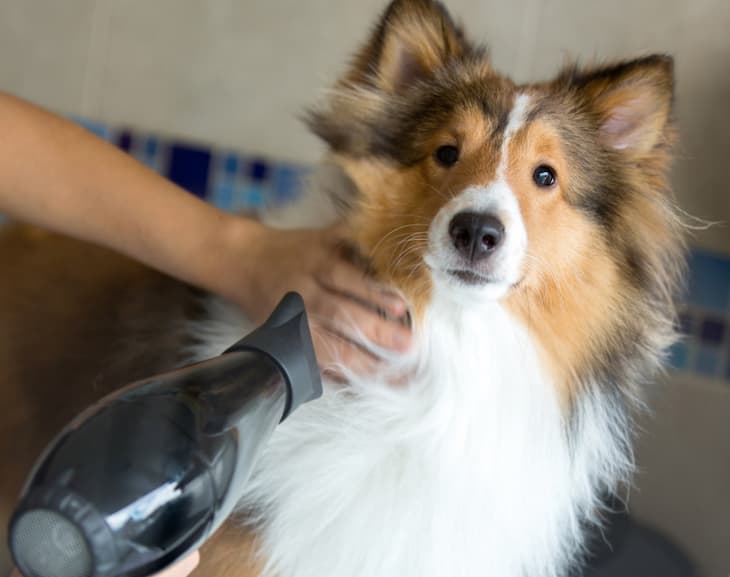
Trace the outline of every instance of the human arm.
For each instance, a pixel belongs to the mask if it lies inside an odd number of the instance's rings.
[[[287,290],[298,290],[305,299],[315,334],[315,344],[321,364],[337,359],[355,368],[370,368],[377,359],[355,344],[361,332],[366,339],[391,350],[405,350],[410,344],[410,331],[403,323],[383,318],[377,311],[384,310],[395,320],[405,316],[406,303],[376,285],[341,255],[333,231],[276,231],[257,222],[226,213],[189,194],[75,124],[10,95],[0,94],[0,212],[59,232],[109,247],[180,279],[219,294],[240,305],[252,319],[259,322]]]

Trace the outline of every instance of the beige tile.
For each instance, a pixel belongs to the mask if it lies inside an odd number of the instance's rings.
[[[696,3],[685,3],[673,44],[677,65],[677,100],[676,105],[680,131],[680,143],[675,173],[675,180],[681,205],[695,216],[723,223],[696,234],[694,242],[715,250],[730,251],[730,182],[727,176],[727,170],[730,159],[730,38],[727,33],[730,28],[730,3],[725,0],[706,1]]]
[[[497,0],[453,0],[446,3],[455,19],[463,25],[469,38],[473,41],[484,44],[488,47],[491,59],[496,68],[510,74],[514,74],[529,47],[518,41],[526,22],[530,5],[539,0],[515,0],[511,1]]]
[[[110,45],[101,113],[104,118],[114,122],[125,122],[245,149],[312,162],[320,156],[321,148],[297,118],[307,105],[314,104],[344,64],[351,49],[366,32],[371,15],[379,9],[379,2],[338,3],[321,0],[302,2],[293,0],[267,3],[241,2],[234,0],[213,0],[208,2],[167,0],[131,0],[116,3],[110,26]]]
[[[730,566],[730,441],[730,388],[727,383],[707,381],[689,377],[676,377],[655,388],[651,404],[654,415],[642,419],[638,455],[639,472],[630,499],[631,510],[643,521],[660,529],[688,551],[700,568],[700,574],[709,577],[725,577]]]
[[[297,119],[307,106],[316,104],[346,64],[351,54],[364,39],[385,2],[378,0],[351,2],[281,0],[265,3],[213,0],[207,2],[167,0],[130,0],[115,3],[110,24],[110,41],[100,114],[103,119],[140,126],[300,160],[315,161],[323,149]],[[474,31],[474,36],[492,43],[495,61],[511,64],[515,59],[514,31],[500,24],[504,17],[519,30],[522,1],[500,7],[501,2],[463,0],[454,3],[453,12]]]
[[[41,1],[37,0],[3,0],[0,4],[0,89],[16,94],[58,111],[77,114],[81,112],[92,18],[95,4],[94,0]]]

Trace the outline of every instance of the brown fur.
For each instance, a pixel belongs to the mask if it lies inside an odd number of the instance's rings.
[[[6,411],[0,423],[0,453],[3,459],[3,473],[0,477],[0,502],[4,535],[9,513],[34,460],[55,434],[83,408],[120,385],[173,367],[182,361],[190,338],[179,331],[171,330],[171,321],[201,316],[195,291],[145,267],[106,250],[30,227],[5,224],[0,230],[0,260],[3,264],[3,280],[0,286],[0,404]]]
[[[680,277],[684,247],[666,179],[673,132],[671,122],[672,80],[671,59],[660,56],[594,69],[569,68],[550,83],[518,86],[492,69],[484,50],[469,43],[441,6],[429,0],[395,0],[336,88],[328,105],[309,116],[312,127],[331,147],[333,159],[354,184],[354,194],[345,199],[352,240],[378,277],[399,287],[413,303],[417,319],[423,314],[432,292],[429,274],[422,260],[428,227],[441,206],[466,186],[491,183],[496,174],[508,116],[518,92],[532,95],[527,125],[511,140],[506,177],[519,202],[530,240],[522,279],[505,298],[508,307],[537,336],[569,407],[577,394],[594,383],[611,383],[623,399],[651,372],[672,337],[673,299]],[[0,234],[4,279],[0,287],[1,405],[8,408],[0,429],[0,451],[6,463],[0,489],[6,514],[34,458],[55,432],[81,408],[118,385],[175,365],[187,341],[169,328],[170,320],[200,315],[192,290],[104,250],[28,228],[11,226]],[[206,545],[198,575],[255,575],[259,569],[247,564],[254,542],[231,526]],[[552,190],[537,189],[530,177],[538,164],[549,164],[557,171],[558,183]],[[449,169],[436,163],[432,153],[445,143],[460,147],[459,163]]]
[[[192,575],[196,577],[255,577],[261,574],[262,564],[259,560],[254,539],[251,533],[234,520],[225,524],[202,548],[200,563]]]
[[[336,88],[328,107],[311,116],[312,128],[330,144],[336,161],[353,182],[357,193],[346,201],[354,241],[379,277],[400,287],[413,302],[417,320],[430,299],[430,277],[423,260],[429,224],[451,196],[471,185],[486,185],[494,180],[509,112],[518,93],[529,94],[531,102],[525,127],[511,140],[506,178],[519,203],[530,241],[521,282],[506,297],[507,306],[535,333],[569,405],[572,398],[590,382],[618,372],[626,373],[612,380],[631,389],[657,364],[648,358],[629,358],[638,345],[659,354],[673,338],[673,300],[682,270],[684,242],[666,177],[674,133],[671,114],[673,80],[671,57],[655,56],[593,69],[567,68],[553,82],[518,86],[493,70],[483,50],[470,44],[441,10],[424,11],[421,2],[402,1],[392,4],[376,33],[377,45],[422,64],[415,69],[393,67],[385,53],[368,44]],[[556,187],[542,191],[532,181],[532,171],[544,163],[558,172]],[[442,168],[432,156],[441,145],[455,145],[461,150],[457,165]],[[444,38],[433,39],[433,31],[440,28]],[[398,80],[399,73],[408,77],[406,84]]]
[[[174,367],[186,359],[185,349],[193,342],[184,332],[174,328],[175,320],[202,318],[199,292],[110,251],[28,226],[12,224],[0,227],[0,257],[7,275],[0,286],[0,405],[8,409],[0,425],[0,452],[5,466],[0,480],[0,508],[3,542],[10,512],[34,461],[55,434],[86,406],[122,385]],[[200,564],[193,574],[221,577],[243,577],[259,575],[260,570],[254,554],[255,546],[250,533],[232,521],[223,526],[203,549]],[[0,558],[0,567],[10,567],[5,552]]]
[[[360,193],[350,213],[350,228],[353,241],[371,264],[373,271],[385,282],[397,286],[407,294],[417,317],[423,312],[430,296],[430,279],[422,259],[426,244],[425,237],[434,215],[459,190],[471,183],[486,183],[495,175],[499,158],[495,151],[500,143],[492,137],[495,127],[479,110],[471,108],[463,111],[432,136],[426,146],[433,149],[446,144],[461,143],[465,153],[472,157],[457,171],[445,170],[431,160],[402,168],[370,160],[352,160],[345,156],[337,158],[358,188]],[[480,145],[491,140],[495,146],[489,147]]]

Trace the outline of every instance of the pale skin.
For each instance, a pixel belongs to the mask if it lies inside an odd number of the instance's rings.
[[[336,373],[332,363],[340,362],[359,373],[375,371],[383,360],[363,343],[363,339],[389,352],[406,352],[413,340],[407,318],[408,304],[395,292],[375,282],[344,256],[336,229],[277,231],[255,221],[221,211],[177,187],[122,152],[73,123],[10,95],[0,92],[0,213],[93,243],[105,246],[186,282],[216,293],[239,305],[252,321],[262,322],[286,291],[295,290],[302,295],[308,312],[320,368]],[[199,560],[197,552],[162,573],[158,577],[183,577],[191,572]]]

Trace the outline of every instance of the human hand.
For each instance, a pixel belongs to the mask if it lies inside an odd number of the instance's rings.
[[[390,353],[402,353],[410,349],[412,337],[407,303],[397,292],[376,282],[348,259],[336,228],[321,230],[279,230],[260,226],[252,237],[250,223],[246,222],[247,243],[239,248],[244,265],[237,268],[239,277],[234,270],[227,282],[228,290],[220,291],[238,303],[254,322],[261,322],[288,290],[301,293],[306,306],[316,352],[321,368],[331,376],[339,376],[336,364],[341,363],[349,370],[360,374],[374,371]]]
[[[186,577],[197,567],[200,557],[197,550],[182,560],[176,563],[172,566],[156,574],[151,577]]]

